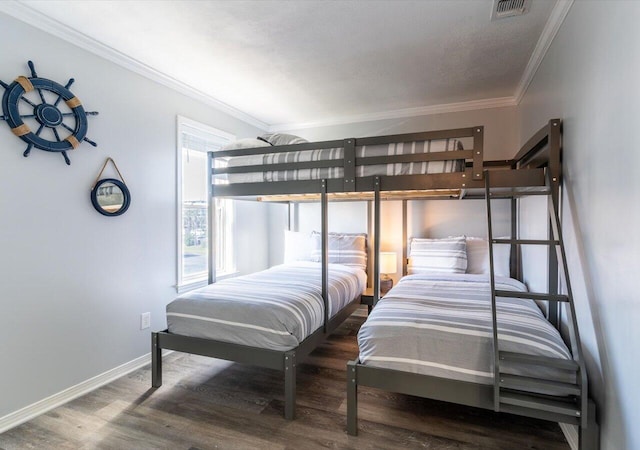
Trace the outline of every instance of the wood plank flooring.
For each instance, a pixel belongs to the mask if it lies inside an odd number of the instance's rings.
[[[491,449],[512,450],[521,449],[568,450],[568,446],[557,424],[391,393],[363,387],[359,387],[359,437],[348,436],[345,431],[346,397],[346,361],[357,357],[356,333],[366,317],[366,308],[362,307],[298,368],[297,418],[293,421],[283,420],[283,380],[281,372],[176,352],[165,358],[163,386],[155,390],[150,387],[150,367],[146,367],[0,435],[0,449],[175,449],[194,450],[217,449],[308,449],[323,448],[346,449],[383,449],[410,448],[450,450]]]

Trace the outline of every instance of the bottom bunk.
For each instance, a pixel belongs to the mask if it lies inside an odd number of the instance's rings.
[[[292,420],[295,415],[295,390],[296,364],[313,350],[359,306],[361,294],[366,284],[366,275],[363,270],[339,264],[328,264],[328,311],[326,315],[320,280],[322,271],[321,263],[300,262],[278,266],[258,273],[219,282],[183,295],[167,305],[168,330],[152,333],[152,387],[162,386],[162,349],[173,350],[245,363],[284,371],[285,390],[285,417]]]
[[[581,449],[597,448],[597,429],[594,404],[588,401],[586,409],[580,399],[578,368],[557,330],[548,322],[535,302],[516,297],[527,289],[519,281],[505,277],[496,277],[496,288],[513,291],[514,297],[497,298],[498,330],[501,355],[520,355],[520,359],[508,357],[500,361],[500,384],[504,390],[497,409],[494,385],[494,369],[490,280],[487,275],[461,274],[437,275],[416,274],[405,277],[377,304],[358,334],[359,360],[347,363],[348,434],[357,435],[357,386],[368,386],[390,391],[576,425],[580,426]]]

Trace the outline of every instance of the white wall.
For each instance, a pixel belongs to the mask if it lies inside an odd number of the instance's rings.
[[[409,202],[410,221],[409,222],[408,237],[425,237],[440,238],[450,236],[463,235],[487,238],[487,223],[486,204],[485,200],[429,200],[427,201],[413,201]],[[510,201],[504,199],[492,200],[493,230],[494,236],[510,236]]]
[[[12,134],[6,124],[0,122],[0,210],[0,291],[2,310],[0,314],[0,417],[150,352],[150,330],[139,331],[139,317],[142,312],[151,311],[153,331],[165,327],[164,306],[175,296],[176,266],[176,115],[183,115],[241,137],[256,136],[260,131],[206,105],[153,82],[0,13],[0,39],[4,44],[0,53],[0,79],[10,83],[16,76],[28,74],[27,60],[32,58],[40,75],[65,84],[70,77],[77,79],[71,90],[83,101],[87,110],[97,110],[101,115],[89,118],[89,137],[99,144],[98,149],[85,144],[70,153],[71,166],[66,166],[61,155],[34,150],[27,159],[21,155],[27,146]],[[131,191],[131,208],[121,217],[104,217],[93,209],[89,196],[91,185],[107,155],[115,159]],[[266,262],[266,248],[253,248],[256,265]],[[240,225],[254,222],[240,219]]]
[[[485,159],[507,159],[513,157],[519,148],[519,125],[516,114],[516,107],[503,107],[461,112],[436,114],[407,118],[381,120],[332,126],[294,130],[288,131],[312,141],[363,137],[395,134],[470,127],[482,125],[485,127],[484,134],[485,140],[484,145]]]
[[[603,450],[640,449],[639,375],[640,371],[640,300],[637,287],[640,249],[637,226],[640,221],[640,137],[638,131],[640,116],[640,1],[576,1],[571,9],[519,107],[522,140],[555,116],[563,119],[564,174],[563,223],[580,329],[587,358],[591,386],[599,407]]]
[[[328,229],[330,232],[351,233],[367,233],[367,202],[359,201],[357,202],[329,202],[327,215],[328,217]],[[319,203],[302,203],[297,205],[296,218],[298,231],[306,232],[317,231],[321,231],[321,209]]]

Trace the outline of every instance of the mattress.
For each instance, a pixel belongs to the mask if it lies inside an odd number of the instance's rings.
[[[168,331],[175,334],[209,339],[274,350],[288,350],[296,347],[306,338],[322,326],[324,322],[324,306],[321,294],[321,264],[310,262],[298,262],[273,267],[264,271],[218,282],[182,295],[166,306]],[[328,289],[329,299],[329,316],[332,317],[362,293],[366,285],[366,273],[360,269],[339,264],[330,264]]]
[[[485,384],[493,384],[494,357],[490,287],[488,276],[471,274],[439,275],[416,274],[404,277],[376,306],[358,333],[361,364],[463,381]],[[505,351],[569,359],[571,355],[558,332],[545,318],[536,304],[530,300],[497,297],[498,339],[501,351]],[[574,374],[559,369],[501,364],[501,372],[574,383]],[[496,277],[496,290],[526,291],[526,287],[518,281],[507,277]]]
[[[344,148],[333,148],[230,157],[227,161],[227,167],[247,167],[248,172],[242,173],[224,174],[214,175],[214,183],[246,183],[339,178],[344,176],[343,167],[336,167],[290,170],[267,171],[261,172],[251,171],[250,166],[313,161],[342,160],[344,155]],[[405,175],[435,173],[446,173],[464,170],[464,160],[449,160],[421,162],[372,165],[356,165],[356,177],[395,175]],[[456,139],[443,139],[441,140],[421,141],[360,146],[355,147],[356,158],[451,151],[463,149],[462,143]],[[265,146],[264,151],[270,150]]]

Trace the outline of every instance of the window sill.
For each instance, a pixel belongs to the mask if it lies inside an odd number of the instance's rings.
[[[176,290],[178,294],[184,293],[192,290],[206,286],[209,284],[207,278],[197,280],[188,282],[181,285],[176,285]],[[219,281],[235,277],[239,275],[239,271],[230,272],[222,273],[216,276],[216,281]]]
[[[208,279],[206,278],[204,279],[198,280],[185,283],[180,285],[176,285],[176,290],[178,294],[179,294],[199,288],[208,285]]]

